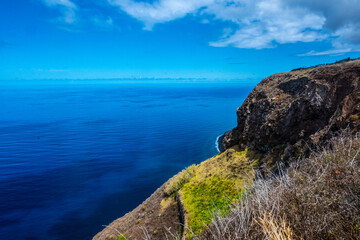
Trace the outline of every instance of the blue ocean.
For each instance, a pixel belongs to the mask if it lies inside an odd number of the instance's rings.
[[[106,225],[133,209],[148,197],[169,178],[189,165],[200,162],[218,153],[216,142],[217,137],[236,126],[236,108],[240,106],[257,82],[251,81],[159,80],[48,80],[28,81],[24,80],[0,81],[0,238],[8,240],[71,240],[90,239]]]

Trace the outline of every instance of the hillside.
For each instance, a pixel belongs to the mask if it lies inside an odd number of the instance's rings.
[[[212,211],[216,210],[227,214],[233,210],[230,206],[242,204],[248,194],[247,187],[257,183],[260,178],[270,178],[278,170],[280,165],[284,169],[297,159],[311,157],[312,149],[325,147],[333,136],[334,132],[347,128],[349,137],[360,129],[360,59],[329,65],[295,70],[287,73],[275,74],[265,79],[259,84],[255,88],[237,111],[238,126],[226,133],[222,140],[223,152],[213,157],[196,166],[194,165],[176,175],[162,186],[143,203],[131,212],[116,220],[94,237],[95,240],[106,239],[157,239],[178,238],[187,239],[194,238],[207,239],[214,235],[211,231],[216,223],[213,219]],[[358,161],[357,153],[353,158]],[[355,151],[351,145],[350,152]],[[230,236],[228,239],[238,239]],[[358,194],[354,197],[357,202]],[[267,220],[264,214],[263,221]],[[355,188],[360,184],[356,183]]]
[[[331,133],[344,128],[348,126],[355,131],[359,131],[360,121],[359,117],[360,107],[360,59],[330,65],[296,70],[286,73],[275,74],[261,81],[249,95],[240,108],[237,109],[237,127],[226,133],[222,142],[223,150],[238,144],[242,149],[248,148],[268,154],[269,159],[269,166],[273,165],[274,161],[286,160],[297,153],[303,152],[307,146],[320,144],[326,140]]]
[[[291,163],[289,167],[280,168],[280,173],[270,178],[257,180],[253,185],[248,186],[244,195],[240,200],[230,205],[225,214],[219,211],[215,212],[211,224],[195,239],[220,240],[261,239],[284,240],[307,239],[360,239],[360,141],[359,134],[352,134],[350,128],[338,132],[330,139],[326,145],[312,152],[308,158],[301,158]]]

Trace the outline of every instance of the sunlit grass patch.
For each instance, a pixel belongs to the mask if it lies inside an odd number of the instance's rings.
[[[220,154],[203,162],[197,166],[193,177],[180,188],[178,195],[183,205],[185,214],[185,237],[190,239],[192,235],[200,233],[204,227],[211,223],[212,212],[217,211],[226,212],[231,202],[239,199],[246,184],[251,184],[255,174],[253,169],[257,167],[258,163],[257,159],[260,157],[256,152],[247,150],[242,151],[236,146]]]
[[[212,211],[215,209],[223,211],[228,207],[232,199],[236,199],[240,196],[234,184],[234,183],[219,176],[206,178],[202,181],[198,182],[194,181],[184,185],[184,186],[181,190],[181,199],[187,214],[186,219],[187,221],[188,233],[192,234],[192,233],[197,234],[201,231],[203,227],[211,223]]]

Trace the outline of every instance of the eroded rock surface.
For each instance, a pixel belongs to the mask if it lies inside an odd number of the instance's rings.
[[[226,133],[222,142],[224,150],[232,146],[239,145],[243,148],[248,148],[271,154],[273,158],[285,160],[307,145],[316,144],[327,139],[330,133],[348,126],[355,131],[359,131],[360,95],[360,59],[342,63],[276,74],[266,78],[259,84],[255,88],[237,111],[237,127]]]

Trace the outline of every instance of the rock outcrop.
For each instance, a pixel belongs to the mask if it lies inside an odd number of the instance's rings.
[[[360,121],[360,59],[318,67],[294,70],[290,72],[275,74],[261,81],[237,110],[237,127],[225,134],[222,143],[223,150],[235,145],[267,153],[272,160],[285,160],[304,150],[304,145],[308,147],[326,141],[330,133],[348,126],[355,131],[359,131]]]
[[[178,174],[167,182],[142,204],[131,212],[115,221],[101,232],[95,236],[93,240],[145,239],[168,239],[166,235],[177,235],[182,239],[191,239],[192,232],[185,230],[192,228],[197,234],[203,230],[203,223],[210,222],[209,210],[218,209],[227,204],[230,197],[234,197],[234,202],[247,181],[251,181],[258,175],[252,170],[257,169],[257,173],[270,173],[279,161],[286,163],[290,159],[306,153],[306,149],[324,143],[333,132],[348,127],[355,132],[360,130],[360,59],[325,66],[294,70],[288,73],[275,74],[265,79],[259,84],[255,88],[237,111],[238,126],[223,135],[221,142],[223,152],[216,156],[196,166],[192,166]]]

